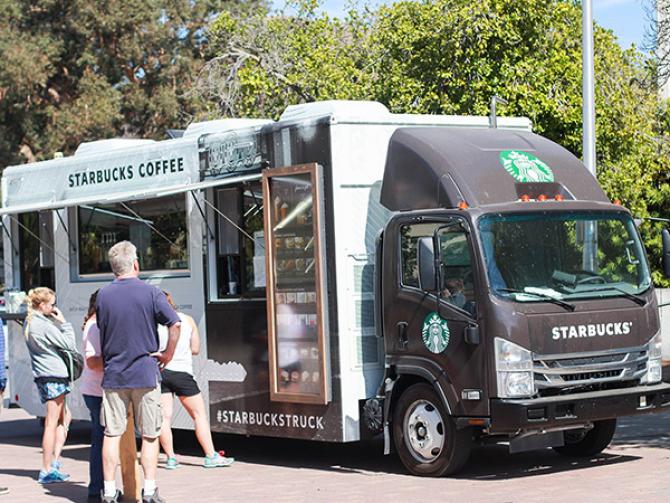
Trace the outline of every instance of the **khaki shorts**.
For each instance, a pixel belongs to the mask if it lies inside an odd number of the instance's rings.
[[[161,394],[161,389],[159,385],[155,388],[119,389],[104,389],[101,416],[101,424],[105,426],[105,436],[122,436],[126,429],[129,406],[132,402],[134,414],[135,428],[139,430],[143,437],[154,438],[159,437],[162,420],[162,414],[160,398]]]

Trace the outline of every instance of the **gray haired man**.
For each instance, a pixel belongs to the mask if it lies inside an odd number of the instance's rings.
[[[96,304],[97,322],[100,331],[102,355],[104,364],[102,415],[105,427],[105,436],[103,444],[103,462],[104,484],[102,499],[104,503],[116,502],[120,494],[115,485],[116,468],[119,461],[120,438],[125,431],[128,406],[132,403],[137,425],[142,435],[141,462],[144,474],[143,503],[162,503],[166,501],[158,495],[156,480],[160,427],[162,420],[160,405],[160,376],[159,367],[168,363],[172,358],[180,334],[180,319],[159,289],[140,280],[136,247],[128,241],[120,241],[109,250],[108,258],[116,279],[99,291]],[[158,324],[169,326],[168,344],[164,352],[159,353]]]

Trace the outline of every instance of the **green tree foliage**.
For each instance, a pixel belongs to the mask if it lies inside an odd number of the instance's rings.
[[[231,12],[223,12],[210,28],[213,51],[217,57],[209,61],[196,89],[204,99],[213,105],[212,114],[217,115],[275,117],[289,104],[327,99],[369,99],[371,91],[367,86],[371,82],[368,75],[375,63],[365,51],[370,41],[368,22],[353,12],[344,20],[316,14],[317,3],[309,2],[294,5],[296,13],[272,15],[265,8],[249,11],[243,17]]]
[[[247,13],[241,18],[226,12],[210,26],[215,57],[202,77],[216,86],[198,85],[198,90],[216,106],[210,112],[227,115],[277,117],[288,104],[324,99],[368,99],[383,102],[392,112],[443,114],[488,114],[489,100],[494,94],[508,99],[509,105],[498,110],[503,115],[528,116],[533,122],[535,131],[554,140],[580,157],[582,149],[581,46],[581,8],[574,0],[435,0],[418,2],[400,2],[373,10],[353,10],[342,20],[318,14],[313,0],[294,5],[292,14],[271,15],[263,10]],[[651,65],[636,48],[622,49],[611,31],[595,26],[597,166],[599,180],[609,197],[620,200],[638,217],[670,213],[666,135],[670,113],[660,109]],[[659,272],[660,242],[658,226],[645,223],[640,227],[651,252],[655,282],[664,283]]]
[[[187,92],[204,63],[207,41],[203,27],[225,6],[236,3],[211,0],[102,0],[0,0],[0,141],[0,166],[51,157],[56,150],[70,153],[82,141],[123,135],[162,138],[166,129],[183,125],[199,110],[197,100]]]

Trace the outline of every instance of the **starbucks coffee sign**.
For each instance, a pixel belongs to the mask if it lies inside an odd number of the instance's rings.
[[[499,158],[502,165],[507,172],[519,182],[525,183],[530,182],[554,182],[554,175],[550,167],[537,157],[527,152],[516,150],[506,150],[501,152]]]
[[[424,320],[422,331],[422,340],[429,351],[436,354],[442,353],[447,348],[450,337],[450,332],[446,320],[442,319],[436,312],[430,312]]]

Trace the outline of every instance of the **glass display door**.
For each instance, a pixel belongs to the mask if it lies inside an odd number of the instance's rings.
[[[268,335],[270,374],[270,393],[272,401],[327,404],[329,400],[327,325],[325,302],[325,268],[321,258],[325,252],[323,240],[322,176],[320,167],[317,163],[266,170],[263,174],[263,195],[264,199],[267,272]]]

